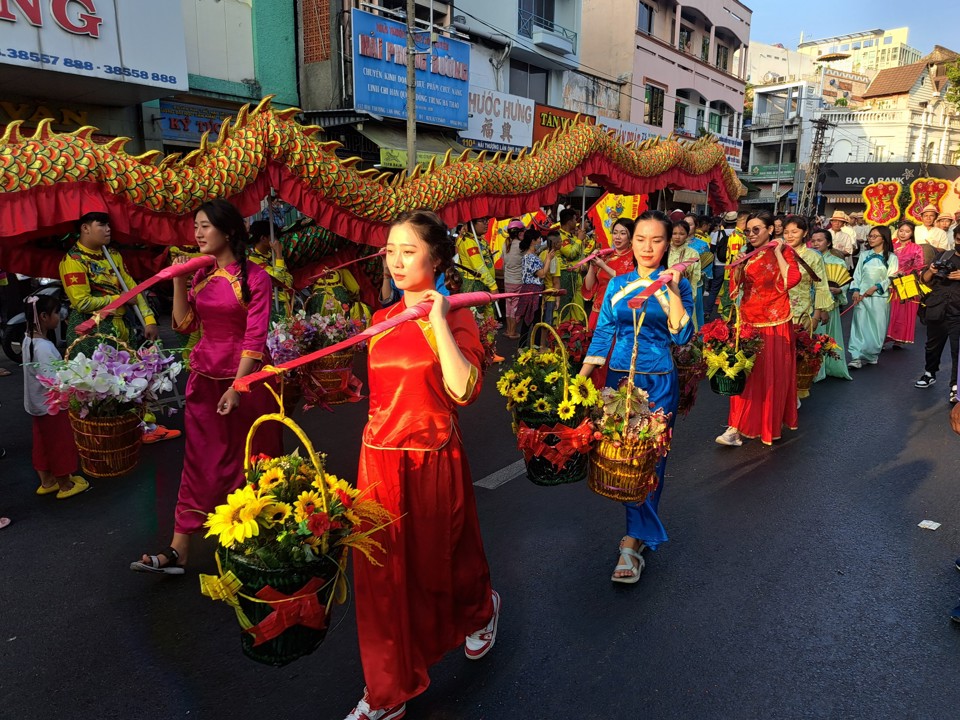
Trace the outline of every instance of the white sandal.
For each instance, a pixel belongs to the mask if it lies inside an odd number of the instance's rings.
[[[645,566],[645,562],[641,553],[644,546],[642,542],[637,550],[627,547],[621,546],[619,550],[620,556],[620,561],[615,568],[614,573],[610,578],[614,582],[629,584],[635,584],[640,578],[641,573]],[[622,577],[615,575],[619,572],[630,572],[630,575]],[[636,559],[636,565],[632,560]]]

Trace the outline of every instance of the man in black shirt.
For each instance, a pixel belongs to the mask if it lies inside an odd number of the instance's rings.
[[[924,301],[921,317],[927,328],[927,339],[925,349],[925,372],[916,383],[916,387],[925,388],[935,383],[943,349],[949,340],[952,360],[950,402],[957,403],[958,354],[960,356],[960,228],[956,228],[953,235],[955,248],[941,254],[922,275],[923,282],[933,288]]]

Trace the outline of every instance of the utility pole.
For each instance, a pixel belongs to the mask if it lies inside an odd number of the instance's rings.
[[[821,117],[813,122],[814,130],[810,159],[801,195],[799,201],[798,214],[809,217],[816,204],[816,190],[823,153],[826,129],[835,126],[825,118]]]
[[[416,46],[415,38],[416,24],[416,14],[415,0],[406,0],[407,28],[407,51],[406,55],[407,87],[406,109],[407,115],[407,175],[412,175],[417,165],[416,138]]]

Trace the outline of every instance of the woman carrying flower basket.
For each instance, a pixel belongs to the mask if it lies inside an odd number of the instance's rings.
[[[580,374],[589,378],[596,368],[608,366],[606,387],[617,389],[630,372],[631,358],[636,344],[635,385],[647,393],[652,406],[670,414],[673,422],[679,399],[679,386],[670,347],[688,343],[694,333],[691,318],[694,311],[693,291],[688,280],[666,267],[672,224],[659,212],[647,211],[636,219],[632,247],[637,266],[632,272],[611,278],[605,294],[597,325]],[[659,484],[651,497],[641,504],[626,503],[626,533],[619,545],[620,559],[611,580],[616,582],[633,583],[639,579],[644,563],[641,553],[646,546],[653,550],[668,538],[657,512],[663,485],[666,456],[656,467]],[[658,291],[644,304],[645,317],[637,337],[637,315],[627,302],[661,277],[668,278],[666,287]]]
[[[826,355],[814,382],[819,382],[828,376],[848,380],[852,379],[846,366],[845,355],[843,344],[843,333],[840,316],[842,307],[847,303],[846,288],[834,282],[828,281],[833,302],[827,310],[827,319],[819,328],[837,344],[837,359]],[[832,252],[832,237],[828,229],[818,229],[811,232],[811,247],[821,254],[828,275],[832,272],[849,277],[845,262]],[[841,267],[844,273],[838,272]]]
[[[795,252],[781,240],[773,240],[774,218],[768,211],[750,213],[747,220],[746,236],[751,248],[759,251],[731,272],[730,297],[739,298],[739,314],[742,332],[748,327],[758,331],[763,343],[742,393],[731,397],[727,431],[715,439],[719,445],[742,446],[741,435],[750,438],[758,437],[767,445],[780,438],[783,425],[795,430],[797,425],[796,355],[789,290],[801,280]]]
[[[634,220],[622,217],[616,220],[611,230],[612,246],[614,253],[605,260],[598,255],[591,261],[585,276],[581,292],[585,300],[592,301],[591,313],[588,319],[588,331],[592,333],[597,324],[606,290],[611,279],[619,275],[626,275],[637,267],[631,246],[634,229]]]
[[[436,279],[452,272],[454,247],[440,218],[425,210],[401,215],[391,228],[387,243],[386,267],[403,295],[402,302],[374,314],[374,323],[387,319],[424,300],[434,302],[428,319],[404,323],[371,339],[368,353],[370,405],[369,420],[364,430],[357,487],[399,520],[373,536],[386,550],[375,557],[383,566],[362,562],[355,566],[358,635],[366,685],[363,698],[348,716],[348,720],[380,720],[403,717],[406,701],[422,693],[430,683],[428,669],[452,649],[464,644],[468,659],[481,659],[495,643],[500,599],[491,587],[469,470],[458,425],[457,407],[472,403],[479,394],[484,350],[470,309],[448,312],[449,302],[435,288]]]
[[[197,272],[188,293],[186,277],[174,278],[173,322],[177,331],[188,333],[201,328],[203,334],[191,354],[191,372],[186,389],[184,419],[186,440],[183,467],[171,545],[153,556],[145,554],[130,566],[133,571],[182,575],[188,557],[189,536],[201,529],[207,513],[244,482],[243,462],[245,438],[255,419],[275,409],[275,402],[266,387],[257,387],[241,401],[239,393],[231,387],[233,381],[258,369],[267,358],[266,341],[272,298],[271,276],[246,258],[246,229],[240,212],[226,200],[213,200],[202,205],[195,215],[195,238],[202,253],[216,257],[215,267]],[[281,455],[282,441],[279,425],[259,432],[254,450],[274,457]]]
[[[801,275],[801,281],[789,291],[794,324],[805,329],[809,332],[828,319],[828,309],[834,304],[828,283],[823,259],[816,250],[808,248],[806,244],[809,226],[805,218],[798,216],[791,216],[784,225],[783,238],[788,244],[807,265],[798,264]],[[811,270],[819,279],[815,280],[811,275]]]

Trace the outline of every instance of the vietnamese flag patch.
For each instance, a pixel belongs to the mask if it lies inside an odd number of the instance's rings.
[[[475,247],[471,247],[467,248],[467,255],[470,256],[476,256],[480,254],[480,252],[479,248]]]
[[[64,287],[69,287],[75,285],[87,285],[87,278],[86,273],[80,272],[75,272],[73,273],[69,273],[64,276]]]

